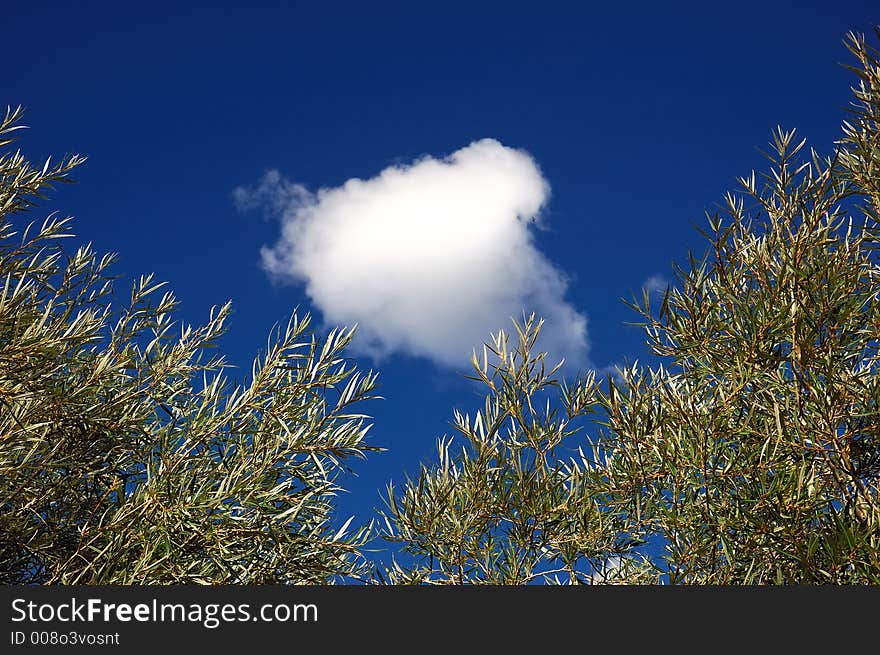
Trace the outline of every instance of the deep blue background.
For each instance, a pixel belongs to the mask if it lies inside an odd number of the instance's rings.
[[[232,298],[236,312],[221,346],[244,373],[272,325],[308,302],[300,287],[272,287],[259,265],[259,247],[275,242],[279,226],[254,214],[238,214],[230,197],[234,186],[253,183],[271,166],[313,189],[376,174],[387,165],[427,154],[442,156],[485,136],[532,153],[552,187],[547,229],[536,236],[540,249],[572,278],[568,299],[589,316],[593,363],[599,368],[646,355],[639,329],[622,325],[638,318],[621,303],[651,275],[671,276],[671,262],[705,246],[694,227],[740,176],[764,165],[760,153],[776,124],[796,128],[825,153],[837,137],[854,77],[839,65],[850,60],[841,42],[848,30],[869,31],[880,15],[872,2],[604,3],[606,2],[210,3],[182,8],[176,3],[18,3],[0,8],[4,65],[0,102],[27,106],[23,151],[35,160],[74,151],[90,158],[75,174],[80,184],[60,188],[45,208],[74,214],[77,238],[121,255],[118,273],[129,276],[150,272],[167,281],[183,303],[181,319],[202,324],[211,306]],[[458,373],[436,369],[426,361],[395,357],[381,365],[384,399],[367,408],[376,418],[373,442],[390,450],[357,466],[341,511],[367,519],[379,502],[378,489],[433,454],[435,438],[449,431],[452,406],[473,410],[478,397]]]

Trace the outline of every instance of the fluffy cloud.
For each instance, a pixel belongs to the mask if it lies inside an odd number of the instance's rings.
[[[510,319],[534,311],[546,319],[541,346],[555,356],[586,365],[588,350],[586,318],[565,301],[566,279],[534,246],[532,230],[549,195],[549,186],[530,155],[484,138],[442,159],[426,157],[405,166],[390,166],[371,179],[350,179],[339,187],[319,189],[315,194],[270,170],[256,187],[235,189],[234,196],[240,209],[264,208],[281,217],[281,235],[275,245],[261,249],[263,266],[275,280],[304,284],[307,295],[329,324],[359,324],[355,347],[377,358],[395,352],[426,357],[440,364],[464,367],[472,350],[500,328],[511,328]]]

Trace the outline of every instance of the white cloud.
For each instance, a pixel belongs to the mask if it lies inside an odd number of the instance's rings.
[[[646,279],[642,286],[643,289],[650,294],[664,294],[670,283],[668,279],[661,275],[652,275]]]
[[[300,185],[285,180],[277,171],[269,171],[255,188],[234,190],[235,202],[242,210],[260,206],[281,216],[281,235],[274,246],[261,249],[263,266],[275,280],[302,283],[312,303],[330,324],[360,324],[354,347],[377,358],[395,352],[426,357],[441,364],[465,368],[473,348],[488,340],[489,332],[511,328],[510,318],[534,311],[546,319],[542,346],[555,357],[564,357],[580,366],[588,362],[586,318],[565,301],[566,277],[534,247],[532,229],[551,191],[535,161],[525,152],[504,146],[495,140],[482,139],[442,159],[426,157],[405,166],[391,166],[369,180],[352,178],[339,187],[319,189],[314,195]]]

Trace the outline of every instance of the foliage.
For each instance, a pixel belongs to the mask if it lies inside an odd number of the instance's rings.
[[[466,442],[459,452],[452,451],[452,439],[444,438],[438,442],[439,464],[422,466],[417,476],[407,481],[400,493],[389,485],[385,518],[387,540],[402,543],[415,562],[405,565],[395,562],[381,577],[392,583],[462,584],[467,583],[510,584],[553,582],[581,583],[607,579],[645,579],[649,574],[630,553],[637,542],[627,535],[617,518],[604,510],[601,497],[594,493],[596,470],[582,450],[566,458],[578,419],[593,413],[597,386],[591,374],[570,389],[555,377],[560,366],[546,368],[546,353],[535,353],[535,345],[542,323],[531,316],[515,324],[517,339],[513,344],[502,330],[483,349],[481,361],[475,353],[472,362],[476,379],[489,390],[483,406],[473,417],[455,412],[454,428]]]
[[[723,212],[709,217],[711,251],[678,273],[655,316],[646,297],[641,307],[651,348],[667,364],[650,372],[629,370],[620,386],[612,382],[602,402],[608,414],[608,490],[616,499],[612,506],[639,515],[638,530],[660,533],[667,542],[667,572],[671,583],[880,582],[880,518],[877,493],[880,468],[878,341],[880,314],[875,222],[880,201],[876,191],[876,161],[878,94],[877,63],[861,38],[853,37],[849,45],[862,61],[864,78],[856,96],[854,123],[846,126],[840,151],[823,160],[813,151],[807,158],[793,131],[778,130],[774,137],[770,171],[759,185],[754,174],[741,180],[742,193],[728,195]]]
[[[367,418],[350,407],[374,394],[376,374],[358,372],[343,355],[353,330],[334,330],[324,340],[309,332],[310,317],[294,314],[285,328],[274,331],[265,354],[255,360],[248,385],[232,385],[223,357],[210,353],[230,313],[229,303],[213,309],[204,327],[178,326],[171,318],[179,303],[148,275],[134,282],[129,304],[115,313],[110,306],[112,256],[98,257],[88,245],[67,256],[58,241],[69,235],[70,220],[51,215],[40,226],[13,227],[13,216],[31,210],[53,182],[61,182],[84,159],[74,155],[53,166],[32,167],[18,151],[0,156],[0,554],[0,583],[315,583],[362,575],[365,566],[360,551],[369,529],[333,529],[333,501],[348,460],[376,449],[366,444]],[[8,110],[0,128],[0,137],[21,128],[21,110]]]

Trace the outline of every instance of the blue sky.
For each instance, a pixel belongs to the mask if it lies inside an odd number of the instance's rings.
[[[313,310],[317,317],[363,315],[373,340],[360,351],[379,353],[383,400],[372,403],[375,443],[390,450],[358,465],[340,511],[368,518],[385,484],[433,455],[435,439],[448,431],[453,408],[472,410],[479,400],[443,337],[492,318],[475,314],[480,298],[493,298],[499,311],[524,298],[540,304],[558,320],[586,317],[585,334],[558,333],[551,342],[586,364],[601,369],[646,355],[640,331],[624,323],[638,319],[621,301],[651,279],[671,276],[671,264],[705,248],[696,226],[739,176],[763,165],[760,153],[775,126],[794,127],[822,152],[837,138],[852,78],[840,65],[848,56],[841,42],[848,29],[868,31],[880,16],[871,2],[605,3],[187,3],[83,3],[6,6],[2,11],[6,66],[0,102],[27,106],[23,151],[34,160],[75,151],[90,158],[75,174],[79,184],[59,188],[46,207],[74,215],[78,239],[120,254],[117,272],[127,277],[149,272],[168,282],[182,302],[181,319],[201,324],[212,306],[231,298],[236,313],[220,346],[244,372],[274,323],[285,320],[296,305]],[[457,244],[446,258],[422,238],[415,252],[426,281],[437,265],[471,295],[469,308],[449,308],[462,319],[432,335],[405,337],[412,293],[397,267],[364,282],[363,269],[345,271],[302,265],[302,252],[269,275],[265,253],[278,246],[283,221],[345,225],[371,208],[406,207],[416,214],[437,204],[418,195],[434,183],[411,165],[428,157],[438,171],[456,171],[439,197],[460,199],[460,232],[445,233],[437,248]],[[495,207],[504,242],[493,251],[496,278],[481,292],[474,291],[490,274],[458,250],[487,206]],[[475,143],[489,144],[493,161],[523,164],[506,187],[472,183],[494,168],[464,169],[461,162]],[[353,177],[369,182],[389,167],[404,178],[400,185],[370,186],[377,201],[351,199],[338,189]],[[381,285],[373,304],[346,305],[344,289],[349,280]],[[368,248],[383,266],[395,254],[379,230]],[[385,331],[374,315],[390,302],[399,318]],[[329,210],[318,190],[337,190],[342,213]],[[543,282],[522,274],[512,262],[544,273]],[[521,223],[516,213],[539,216],[540,228]],[[278,171],[266,194],[258,193],[268,171]],[[402,188],[409,204],[396,203]]]

